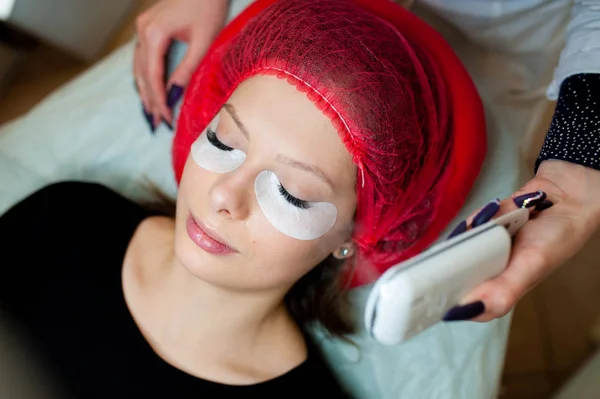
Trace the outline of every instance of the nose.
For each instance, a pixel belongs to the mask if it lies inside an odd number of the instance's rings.
[[[250,182],[251,178],[243,173],[230,172],[222,175],[212,186],[209,191],[209,200],[212,211],[233,220],[243,220],[247,218],[250,211],[253,191],[253,182]]]

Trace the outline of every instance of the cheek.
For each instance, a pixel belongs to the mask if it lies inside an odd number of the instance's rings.
[[[317,265],[335,250],[342,242],[341,237],[332,230],[330,234],[314,240],[300,240],[287,236],[278,230],[260,213],[248,226],[252,248],[251,260],[248,265],[255,277],[259,277],[264,284],[272,286],[278,286],[288,284],[292,284]]]
[[[266,262],[276,266],[278,261],[287,259],[294,262],[315,262],[317,263],[328,255],[334,250],[336,241],[328,236],[315,240],[307,241],[294,239],[280,232],[269,223],[265,221],[259,230],[261,235],[252,240],[255,249],[253,252],[255,256],[271,258],[277,262]]]
[[[185,165],[178,191],[178,203],[182,202],[182,207],[191,208],[194,210],[205,209],[208,198],[208,194],[209,188],[213,182],[217,177],[216,175],[197,166],[192,160],[190,155]]]
[[[275,230],[271,227],[273,231],[263,234],[260,240],[255,241],[255,256],[249,267],[253,269],[252,274],[266,285],[277,286],[292,285],[305,274],[316,266],[332,252],[329,246],[320,240],[312,241],[302,241],[290,238]]]

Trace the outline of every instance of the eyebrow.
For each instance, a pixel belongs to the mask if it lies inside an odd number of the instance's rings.
[[[311,173],[324,182],[334,191],[334,188],[332,183],[322,171],[317,167],[306,164],[278,154],[276,158],[279,162],[287,165],[291,167]],[[236,125],[240,130],[247,140],[249,140],[250,136],[246,128],[239,117],[235,108],[232,104],[226,103],[222,106],[233,120]]]
[[[232,104],[226,103],[223,106],[223,107],[227,113],[228,113],[247,140],[251,139],[250,138],[249,134],[246,128],[240,119],[235,108]]]
[[[333,190],[334,190],[333,184],[327,177],[318,167],[312,166],[306,164],[286,157],[281,155],[276,156],[277,161],[278,161],[294,168],[308,172],[314,175],[324,182]]]

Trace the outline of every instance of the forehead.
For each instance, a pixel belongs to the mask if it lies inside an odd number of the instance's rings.
[[[348,175],[353,180],[357,172],[349,153],[329,118],[323,114],[307,96],[286,80],[267,75],[256,75],[241,83],[227,102],[234,106],[240,119],[249,132],[252,141],[260,140],[262,145],[267,146],[274,151],[285,156],[316,164],[325,171],[331,173],[335,179],[346,177],[341,175]]]
[[[288,123],[287,131],[295,130],[309,132],[317,131],[320,133],[336,131],[327,117],[320,112],[312,101],[308,99],[306,94],[297,90],[295,85],[288,83],[287,80],[268,75],[256,75],[241,83],[231,96],[230,100],[251,123],[256,119],[262,119],[261,123],[265,126]]]

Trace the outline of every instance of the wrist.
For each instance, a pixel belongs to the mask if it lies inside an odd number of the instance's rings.
[[[547,135],[534,168],[535,174],[542,161],[554,159],[562,160],[586,166],[600,170],[600,121],[599,117],[600,109],[600,74],[590,74],[571,75],[562,83],[553,119]]]

